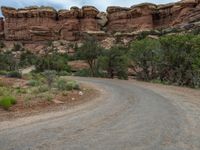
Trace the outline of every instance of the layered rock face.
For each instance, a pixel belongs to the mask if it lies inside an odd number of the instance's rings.
[[[63,10],[57,11],[52,8],[46,7],[34,7],[21,9],[17,9],[6,7],[2,7],[2,12],[5,18],[4,28],[5,38],[7,40],[31,40],[35,41],[48,40],[57,40],[62,39],[72,41],[79,40],[81,37],[79,33],[89,31],[100,31],[100,26],[98,25],[96,17],[99,12],[95,7],[90,6],[86,6],[81,9],[77,8],[78,7],[73,7],[69,10]]]
[[[185,0],[174,4],[162,5],[158,6],[157,10],[153,13],[153,18],[155,28],[156,27],[162,27],[177,26],[190,23],[192,22],[196,22],[200,20],[200,1],[198,0]]]
[[[85,6],[81,8],[75,7],[70,8],[70,10],[61,10],[57,11],[52,8],[48,7],[31,7],[22,9],[18,9],[6,7],[2,7],[2,12],[4,16],[4,21],[0,18],[0,37],[6,40],[40,41],[53,40],[58,40],[77,41],[82,39],[85,32],[96,36],[99,40],[108,36],[121,35],[121,33],[128,33],[127,35],[132,35],[130,33],[147,30],[152,30],[161,28],[176,27],[183,27],[186,29],[193,26],[200,25],[200,0],[184,0],[179,2],[165,5],[158,5],[147,3],[145,3],[127,8],[121,7],[108,7],[106,12],[99,12],[95,7],[91,6]]]
[[[109,22],[108,25],[108,30],[110,31],[119,32],[131,32],[136,30],[147,29],[152,29],[153,27],[153,23],[152,14],[156,9],[156,5],[150,4],[142,4],[140,5],[130,7],[132,8],[113,7],[108,7],[107,10]]]

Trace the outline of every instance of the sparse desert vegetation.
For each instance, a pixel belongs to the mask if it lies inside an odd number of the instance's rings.
[[[2,77],[0,79],[0,106],[7,110],[12,106],[18,103],[19,102],[23,107],[27,107],[33,105],[37,105],[37,103],[46,103],[50,104],[52,102],[56,99],[58,102],[58,96],[60,101],[64,100],[65,99],[65,95],[70,94],[70,92],[74,90],[78,91],[81,90],[80,86],[76,81],[70,80],[56,76],[55,72],[53,71],[46,71],[45,73],[39,74],[32,74],[26,75],[25,79],[21,79]]]
[[[9,118],[26,116],[27,115],[37,114],[39,112],[45,112],[51,110],[59,110],[59,107],[66,108],[83,102],[89,100],[91,96],[95,96],[96,91],[87,86],[81,84],[69,78],[57,75],[56,71],[47,70],[44,72],[38,73],[34,73],[34,72],[24,75],[20,78],[11,78],[4,75],[0,77],[0,120],[6,120]]]

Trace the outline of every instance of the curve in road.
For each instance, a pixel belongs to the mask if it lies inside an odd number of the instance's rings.
[[[2,129],[0,127],[0,149],[3,150],[200,150],[200,130],[199,126],[196,126],[197,132],[196,134],[191,135],[189,129],[189,124],[185,110],[180,108],[169,99],[144,87],[138,85],[133,82],[125,81],[100,79],[80,78],[75,78],[82,82],[86,82],[96,86],[103,91],[102,96],[86,105],[80,109],[78,108],[73,109],[71,113],[65,113],[59,116],[44,119],[19,126],[12,126]]]

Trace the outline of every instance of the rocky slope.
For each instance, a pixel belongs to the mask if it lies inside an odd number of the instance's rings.
[[[139,5],[135,5],[128,8],[118,7],[111,6],[107,8],[107,12],[101,12],[92,6],[85,6],[81,8],[75,7],[70,8],[70,10],[62,10],[56,11],[55,9],[48,7],[30,7],[21,9],[17,9],[8,7],[2,7],[1,9],[5,19],[0,18],[0,38],[9,41],[38,41],[57,40],[78,41],[84,38],[84,33],[92,34],[99,39],[103,41],[106,37],[121,36],[131,37],[139,32],[166,28],[175,28],[181,30],[188,30],[192,28],[200,28],[200,0],[184,0],[179,2],[163,5],[157,5],[148,3],[144,3]]]

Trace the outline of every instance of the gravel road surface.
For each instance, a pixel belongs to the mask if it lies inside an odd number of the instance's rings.
[[[82,78],[74,78],[82,82],[86,82],[98,88],[101,92],[101,96],[82,105],[57,112],[55,112],[4,122],[0,122],[0,150],[200,150],[200,91],[191,89],[160,85],[153,84],[135,81],[126,81],[102,79]]]

